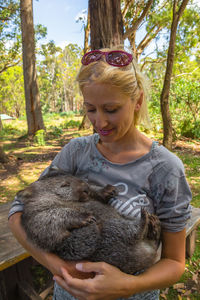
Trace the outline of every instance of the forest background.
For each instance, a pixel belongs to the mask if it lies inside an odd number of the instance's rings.
[[[200,103],[199,99],[200,89],[200,65],[200,51],[199,47],[200,39],[200,7],[196,1],[189,1],[178,26],[173,71],[170,92],[170,109],[172,116],[174,138],[181,136],[200,139],[200,117],[199,113]],[[82,113],[82,99],[76,83],[76,76],[80,65],[80,61],[83,51],[77,44],[69,44],[63,49],[59,47],[52,41],[42,45],[42,39],[46,34],[48,29],[38,23],[35,28],[37,63],[37,73],[40,95],[40,100],[43,114],[50,113],[59,113],[72,111]],[[162,123],[160,109],[160,99],[165,73],[172,15],[172,1],[151,1],[154,3],[148,13],[137,28],[135,42],[130,35],[127,44],[134,52],[143,72],[147,75],[151,82],[149,108],[152,126],[156,130],[162,130]],[[0,112],[18,119],[25,117],[25,100],[23,82],[22,51],[21,34],[19,14],[19,1],[1,1],[0,46]],[[148,1],[132,1],[132,6],[125,10],[126,1],[121,1],[124,23],[127,28],[134,24],[134,18],[140,15]],[[153,53],[146,53],[146,47],[153,42],[155,46]],[[83,27],[87,28],[87,18],[83,18],[78,21],[83,22]]]
[[[43,43],[43,39],[47,34],[48,29],[40,23],[34,26],[37,81],[39,89],[39,101],[41,109],[41,115],[44,125],[33,133],[29,135],[28,122],[29,117],[26,111],[26,105],[23,70],[21,22],[20,17],[20,0],[0,0],[0,114],[6,114],[12,117],[12,121],[0,121],[0,148],[6,156],[5,160],[0,166],[0,188],[1,196],[0,203],[11,201],[17,191],[37,179],[38,176],[64,144],[72,137],[86,135],[92,132],[92,128],[87,124],[80,131],[84,113],[81,96],[76,81],[76,76],[80,67],[82,54],[90,48],[90,17],[87,11],[78,21],[83,25],[84,43],[84,48],[76,44],[69,44],[63,48],[59,47],[53,40]],[[179,22],[177,30],[172,73],[170,80],[169,107],[172,123],[172,149],[184,162],[187,178],[193,191],[193,205],[200,207],[199,183],[200,159],[200,100],[200,4],[198,0],[189,0]],[[151,129],[141,128],[146,134],[162,143],[163,137],[163,120],[161,112],[161,97],[166,71],[173,13],[173,4],[181,5],[181,0],[162,1],[152,0],[121,0],[121,12],[124,26],[125,44],[134,54],[142,70],[149,80],[150,85],[149,110],[151,122]],[[174,299],[179,296],[188,299],[188,291],[194,293],[194,299],[200,298],[200,282],[199,278],[200,256],[199,240],[193,260],[188,261],[188,272],[185,276],[184,283],[169,291],[163,291],[162,295],[163,299]],[[154,43],[153,52],[148,52],[149,46]]]

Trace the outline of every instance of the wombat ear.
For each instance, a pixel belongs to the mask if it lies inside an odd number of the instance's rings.
[[[32,196],[32,189],[30,186],[26,188],[26,189],[18,191],[17,196],[18,198],[22,197],[27,198]]]
[[[66,180],[59,186],[62,187],[66,187],[70,186],[70,182],[67,180]]]

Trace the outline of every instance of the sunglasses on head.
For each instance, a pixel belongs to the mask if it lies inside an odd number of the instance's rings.
[[[94,51],[87,52],[83,57],[81,61],[83,65],[87,65],[96,61],[100,60],[104,54],[107,63],[113,66],[119,67],[123,67],[128,65],[132,62],[133,58],[133,57],[131,54],[124,51],[118,50],[116,50],[105,52],[98,50],[92,50]]]

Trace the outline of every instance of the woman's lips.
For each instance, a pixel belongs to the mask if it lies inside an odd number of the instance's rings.
[[[111,133],[113,129],[108,130],[104,130],[100,129],[102,130],[99,129],[99,133],[103,136],[107,136],[108,135]]]

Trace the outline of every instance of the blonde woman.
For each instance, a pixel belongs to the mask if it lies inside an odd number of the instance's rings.
[[[14,234],[22,245],[42,264],[50,270],[54,276],[55,283],[54,300],[68,299],[93,300],[122,299],[127,298],[133,300],[139,299],[152,300],[159,300],[159,289],[169,286],[178,280],[184,271],[185,263],[185,226],[190,214],[190,207],[191,193],[185,177],[183,164],[177,157],[165,148],[146,136],[136,127],[140,124],[148,125],[147,98],[147,85],[134,60],[132,54],[122,50],[104,49],[91,51],[85,54],[82,59],[82,64],[77,79],[83,96],[86,112],[96,132],[92,136],[78,138],[71,140],[54,159],[52,163],[43,173],[40,177],[51,175],[56,170],[60,170],[82,178],[102,185],[111,184],[119,187],[119,195],[110,201],[110,205],[116,208],[121,214],[139,218],[141,209],[144,208],[151,213],[155,213],[160,219],[162,227],[162,248],[161,255],[158,260],[153,266],[134,275],[126,274],[114,267],[104,262],[65,262],[54,255],[37,249],[27,241],[26,236],[20,224],[20,216],[24,208],[16,198],[10,213],[10,226]]]

